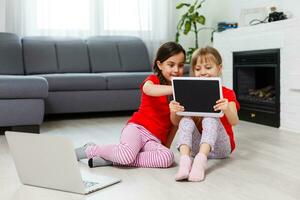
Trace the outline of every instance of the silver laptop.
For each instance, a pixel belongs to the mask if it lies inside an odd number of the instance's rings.
[[[103,176],[88,176],[89,179],[85,179],[82,175],[79,168],[72,142],[67,138],[60,136],[33,134],[18,132],[12,132],[8,131],[5,133],[10,150],[20,179],[23,184],[53,189],[82,194],[87,194],[119,182],[121,180],[116,178]]]

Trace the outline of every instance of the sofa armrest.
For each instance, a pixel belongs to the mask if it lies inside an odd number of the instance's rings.
[[[0,99],[37,99],[46,98],[48,95],[48,83],[46,79],[42,77],[28,76],[18,76],[4,75],[0,75]]]

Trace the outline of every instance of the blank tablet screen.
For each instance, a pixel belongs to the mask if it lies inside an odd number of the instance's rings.
[[[173,82],[174,96],[176,101],[185,107],[185,112],[195,112],[214,113],[218,113],[221,111],[214,111],[213,106],[216,105],[216,101],[220,99],[221,96],[220,91],[220,84],[219,80],[212,80],[190,79],[192,80],[186,79],[174,79]]]

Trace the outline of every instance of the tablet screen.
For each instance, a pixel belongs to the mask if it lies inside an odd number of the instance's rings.
[[[185,113],[188,115],[203,116],[213,116],[220,113],[220,111],[214,111],[213,107],[216,103],[216,101],[220,99],[222,95],[221,91],[221,87],[220,78],[206,78],[184,77],[179,78],[173,78],[173,91],[174,99],[182,105],[183,105],[185,109]],[[189,112],[189,114],[186,113]]]

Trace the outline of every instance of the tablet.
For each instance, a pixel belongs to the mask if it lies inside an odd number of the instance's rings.
[[[178,115],[187,116],[191,116],[214,117],[223,117],[223,111],[214,111],[213,106],[216,105],[216,101],[223,98],[222,89],[221,79],[218,77],[208,77],[210,78],[202,77],[172,77],[173,96],[174,100],[180,103],[185,108],[185,112],[177,112]]]

